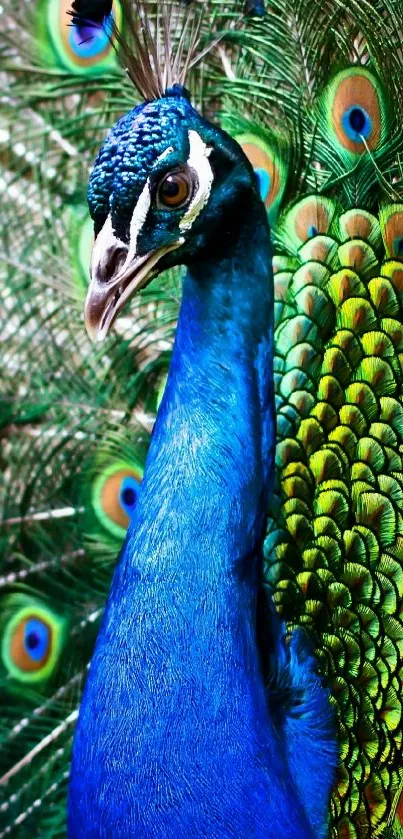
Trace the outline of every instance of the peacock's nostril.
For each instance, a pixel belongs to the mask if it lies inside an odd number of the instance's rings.
[[[126,260],[127,254],[127,248],[120,244],[118,246],[112,245],[107,248],[103,254],[103,258],[96,267],[97,275],[97,279],[102,283],[109,282],[112,278],[116,277]]]

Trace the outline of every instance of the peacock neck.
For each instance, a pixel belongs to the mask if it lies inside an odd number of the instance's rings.
[[[77,837],[89,812],[96,830],[84,834],[92,839],[107,825],[108,835],[128,835],[230,837],[252,835],[259,839],[281,836],[305,839],[311,835],[289,774],[283,747],[269,713],[257,638],[258,548],[262,542],[274,435],[272,404],[272,301],[269,234],[263,208],[254,214],[246,213],[235,247],[221,250],[190,268],[184,281],[183,297],[167,385],[155,426],[138,503],[116,571],[86,685],[75,739],[69,803],[70,836]]]
[[[142,519],[158,498],[165,517],[173,510],[176,517],[182,508],[186,512],[181,525],[193,533],[211,528],[217,529],[217,509],[221,510],[223,522],[238,534],[238,552],[249,555],[260,540],[271,476],[274,433],[272,377],[272,336],[273,332],[270,236],[264,208],[256,202],[245,209],[240,229],[212,253],[189,267],[183,285],[182,301],[168,380],[151,442],[138,514]]]

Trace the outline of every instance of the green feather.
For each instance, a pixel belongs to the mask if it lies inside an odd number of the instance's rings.
[[[116,57],[112,46],[105,31],[99,29],[91,40],[81,37],[79,32],[73,27],[68,12],[71,8],[71,3],[66,0],[43,0],[36,4],[36,31],[42,59],[46,58],[50,65],[55,65],[61,69],[82,76],[98,76],[107,71],[113,71],[116,66]],[[113,8],[114,22],[120,30],[122,26],[122,14],[120,6],[115,0]]]
[[[17,682],[33,684],[45,681],[51,676],[59,661],[66,638],[66,619],[58,615],[44,602],[40,602],[37,598],[26,595],[14,594],[4,598],[0,605],[2,642],[1,649],[1,660],[3,668],[7,676],[3,683],[6,689]],[[34,658],[29,655],[29,648],[24,641],[24,636],[32,624],[33,644],[35,650],[35,628],[43,631],[46,635],[41,655]]]
[[[84,526],[85,541],[94,556],[103,561],[108,558],[113,561],[121,548],[136,500],[136,494],[141,482],[149,437],[146,431],[140,428],[132,427],[130,435],[110,431],[105,439],[99,441],[90,458],[82,464],[81,474],[82,492],[82,501],[86,518]],[[126,488],[129,492],[129,504],[125,504],[122,495]]]

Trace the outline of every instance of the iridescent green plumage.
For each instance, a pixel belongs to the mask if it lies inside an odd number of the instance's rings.
[[[343,765],[333,805],[340,835],[354,835],[354,826],[366,820],[383,825],[401,777],[401,728],[402,704],[399,686],[399,665],[403,650],[403,626],[399,615],[402,593],[403,477],[401,451],[403,436],[403,407],[401,399],[401,314],[398,285],[388,273],[383,239],[365,243],[362,227],[373,233],[378,221],[358,211],[334,215],[327,236],[338,244],[335,257],[303,260],[297,268],[291,255],[285,295],[284,290],[284,262],[275,278],[276,298],[282,306],[276,330],[278,401],[277,491],[266,546],[268,577],[274,588],[277,605],[290,621],[309,627],[316,635],[319,660],[332,688],[340,726]],[[311,249],[322,249],[321,235],[310,238]]]
[[[331,686],[340,732],[341,767],[331,806],[331,837],[399,836],[399,794],[403,780],[401,670],[403,651],[402,595],[403,591],[403,413],[402,390],[403,328],[403,184],[402,179],[403,69],[400,48],[403,15],[400,2],[374,3],[273,0],[264,18],[233,26],[240,4],[208,3],[202,30],[208,37],[212,16],[221,12],[221,27],[231,29],[189,79],[194,97],[242,143],[258,173],[273,230],[276,328],[277,472],[265,545],[266,577],[279,611],[292,626],[303,625],[313,638],[322,673]],[[79,696],[111,569],[125,531],[120,519],[109,526],[99,505],[104,483],[112,475],[140,475],[170,349],[178,299],[178,279],[162,280],[145,293],[142,305],[118,326],[118,333],[94,356],[84,335],[80,311],[86,280],[83,265],[91,236],[84,212],[84,185],[95,150],[116,114],[132,106],[132,94],[115,64],[100,68],[104,75],[78,83],[76,70],[55,60],[49,82],[49,54],[43,69],[38,58],[35,23],[19,44],[14,26],[4,41],[12,93],[6,116],[5,180],[10,192],[4,207],[3,238],[8,276],[2,331],[6,345],[2,371],[0,427],[4,443],[1,545],[2,627],[22,606],[18,598],[35,598],[63,619],[63,643],[56,666],[26,692],[4,666],[0,673],[7,709],[1,728],[1,770],[7,774],[7,802],[0,814],[0,835],[16,835],[21,823],[27,835],[62,836],[68,749]]]
[[[274,230],[276,391],[278,417],[277,476],[265,548],[267,574],[278,608],[292,625],[302,625],[314,636],[322,673],[330,683],[340,731],[341,767],[331,809],[332,836],[382,836],[401,785],[402,700],[400,688],[403,627],[400,615],[403,589],[403,475],[401,449],[403,438],[401,293],[403,210],[400,162],[402,104],[400,94],[371,49],[372,23],[354,7],[333,15],[333,28],[325,45],[314,32],[317,64],[306,61],[306,73],[310,83],[302,92],[300,108],[303,137],[300,158],[300,186],[292,188],[299,201],[284,209]],[[335,76],[315,86],[320,52],[328,45]],[[351,46],[350,69],[336,70],[346,59],[337,50],[337,40]],[[384,13],[383,30],[385,37],[391,22]]]

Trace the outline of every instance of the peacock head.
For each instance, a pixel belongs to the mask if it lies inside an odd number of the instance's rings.
[[[89,336],[102,340],[128,299],[166,268],[182,264],[188,265],[221,247],[235,236],[243,198],[248,190],[260,204],[259,188],[252,168],[237,143],[224,132],[201,117],[191,104],[185,88],[174,86],[161,98],[142,104],[120,119],[110,132],[98,155],[90,180],[88,196],[90,210],[95,226],[95,241],[91,265],[91,280],[85,307],[85,318]]]

